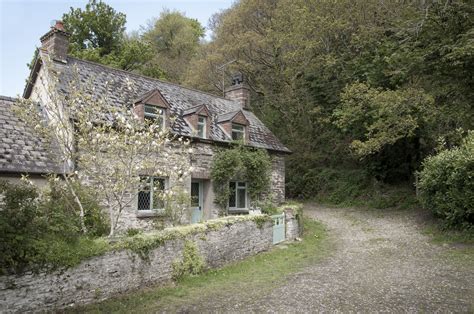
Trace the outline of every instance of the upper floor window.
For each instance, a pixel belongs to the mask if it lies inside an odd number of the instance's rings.
[[[232,123],[232,140],[241,140],[245,138],[245,128],[243,125]]]
[[[141,177],[141,186],[140,190],[138,194],[138,204],[137,208],[142,211],[145,210],[164,210],[164,205],[162,198],[161,200],[161,195],[165,189],[165,179],[151,176]]]
[[[207,121],[206,117],[202,116],[199,116],[197,126],[198,136],[202,138],[206,138],[207,123],[206,119]]]
[[[155,122],[159,125],[160,125],[163,130],[165,126],[165,109],[150,105],[145,104],[144,107],[144,117],[146,120],[150,120]]]

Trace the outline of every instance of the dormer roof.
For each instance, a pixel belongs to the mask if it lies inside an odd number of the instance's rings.
[[[157,88],[155,88],[140,96],[139,98],[134,101],[134,104],[144,104],[151,105],[163,108],[169,108],[170,106],[166,99],[163,96]]]
[[[199,105],[187,109],[183,111],[183,116],[186,116],[194,114],[206,116],[210,116],[210,113],[206,105]]]

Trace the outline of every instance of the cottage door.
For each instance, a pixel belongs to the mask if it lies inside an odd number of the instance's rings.
[[[201,221],[202,220],[203,212],[203,188],[202,181],[192,181],[191,186],[191,223],[197,223]]]

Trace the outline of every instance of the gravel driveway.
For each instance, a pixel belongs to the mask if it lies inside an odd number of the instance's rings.
[[[181,308],[182,312],[356,312],[474,312],[474,261],[459,260],[452,256],[450,247],[431,243],[428,237],[420,233],[419,227],[414,223],[414,217],[404,212],[383,212],[342,209],[331,209],[312,206],[307,206],[305,214],[322,222],[327,226],[333,251],[330,257],[289,277],[274,289],[263,294],[255,293],[236,293],[224,300],[208,298],[187,308]]]

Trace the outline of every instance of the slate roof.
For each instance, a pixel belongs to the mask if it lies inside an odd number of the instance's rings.
[[[217,117],[217,123],[220,123],[228,121],[235,117],[240,111],[240,110],[236,111],[235,111],[227,113],[222,114],[218,116]]]
[[[61,173],[61,167],[51,161],[50,154],[44,140],[35,135],[29,127],[15,115],[12,109],[15,104],[16,99],[4,96],[0,96],[0,172],[5,173],[34,173],[38,174],[55,173]]]
[[[206,105],[212,117],[211,121],[210,139],[219,142],[230,142],[231,140],[217,124],[217,118],[240,110],[241,106],[238,102],[200,91],[125,71],[112,68],[92,62],[68,56],[67,63],[55,62],[55,65],[63,76],[60,80],[62,92],[67,94],[68,80],[77,72],[82,82],[92,82],[95,88],[90,91],[92,97],[97,99],[102,95],[107,94],[109,99],[119,106],[129,105],[152,90],[158,89],[170,106],[170,113],[177,118],[172,126],[172,131],[177,134],[190,137],[194,136],[191,128],[182,116],[201,105]],[[242,110],[249,123],[249,140],[248,145],[255,147],[286,153],[290,152],[251,111]],[[29,94],[27,86],[24,97],[28,98]]]

